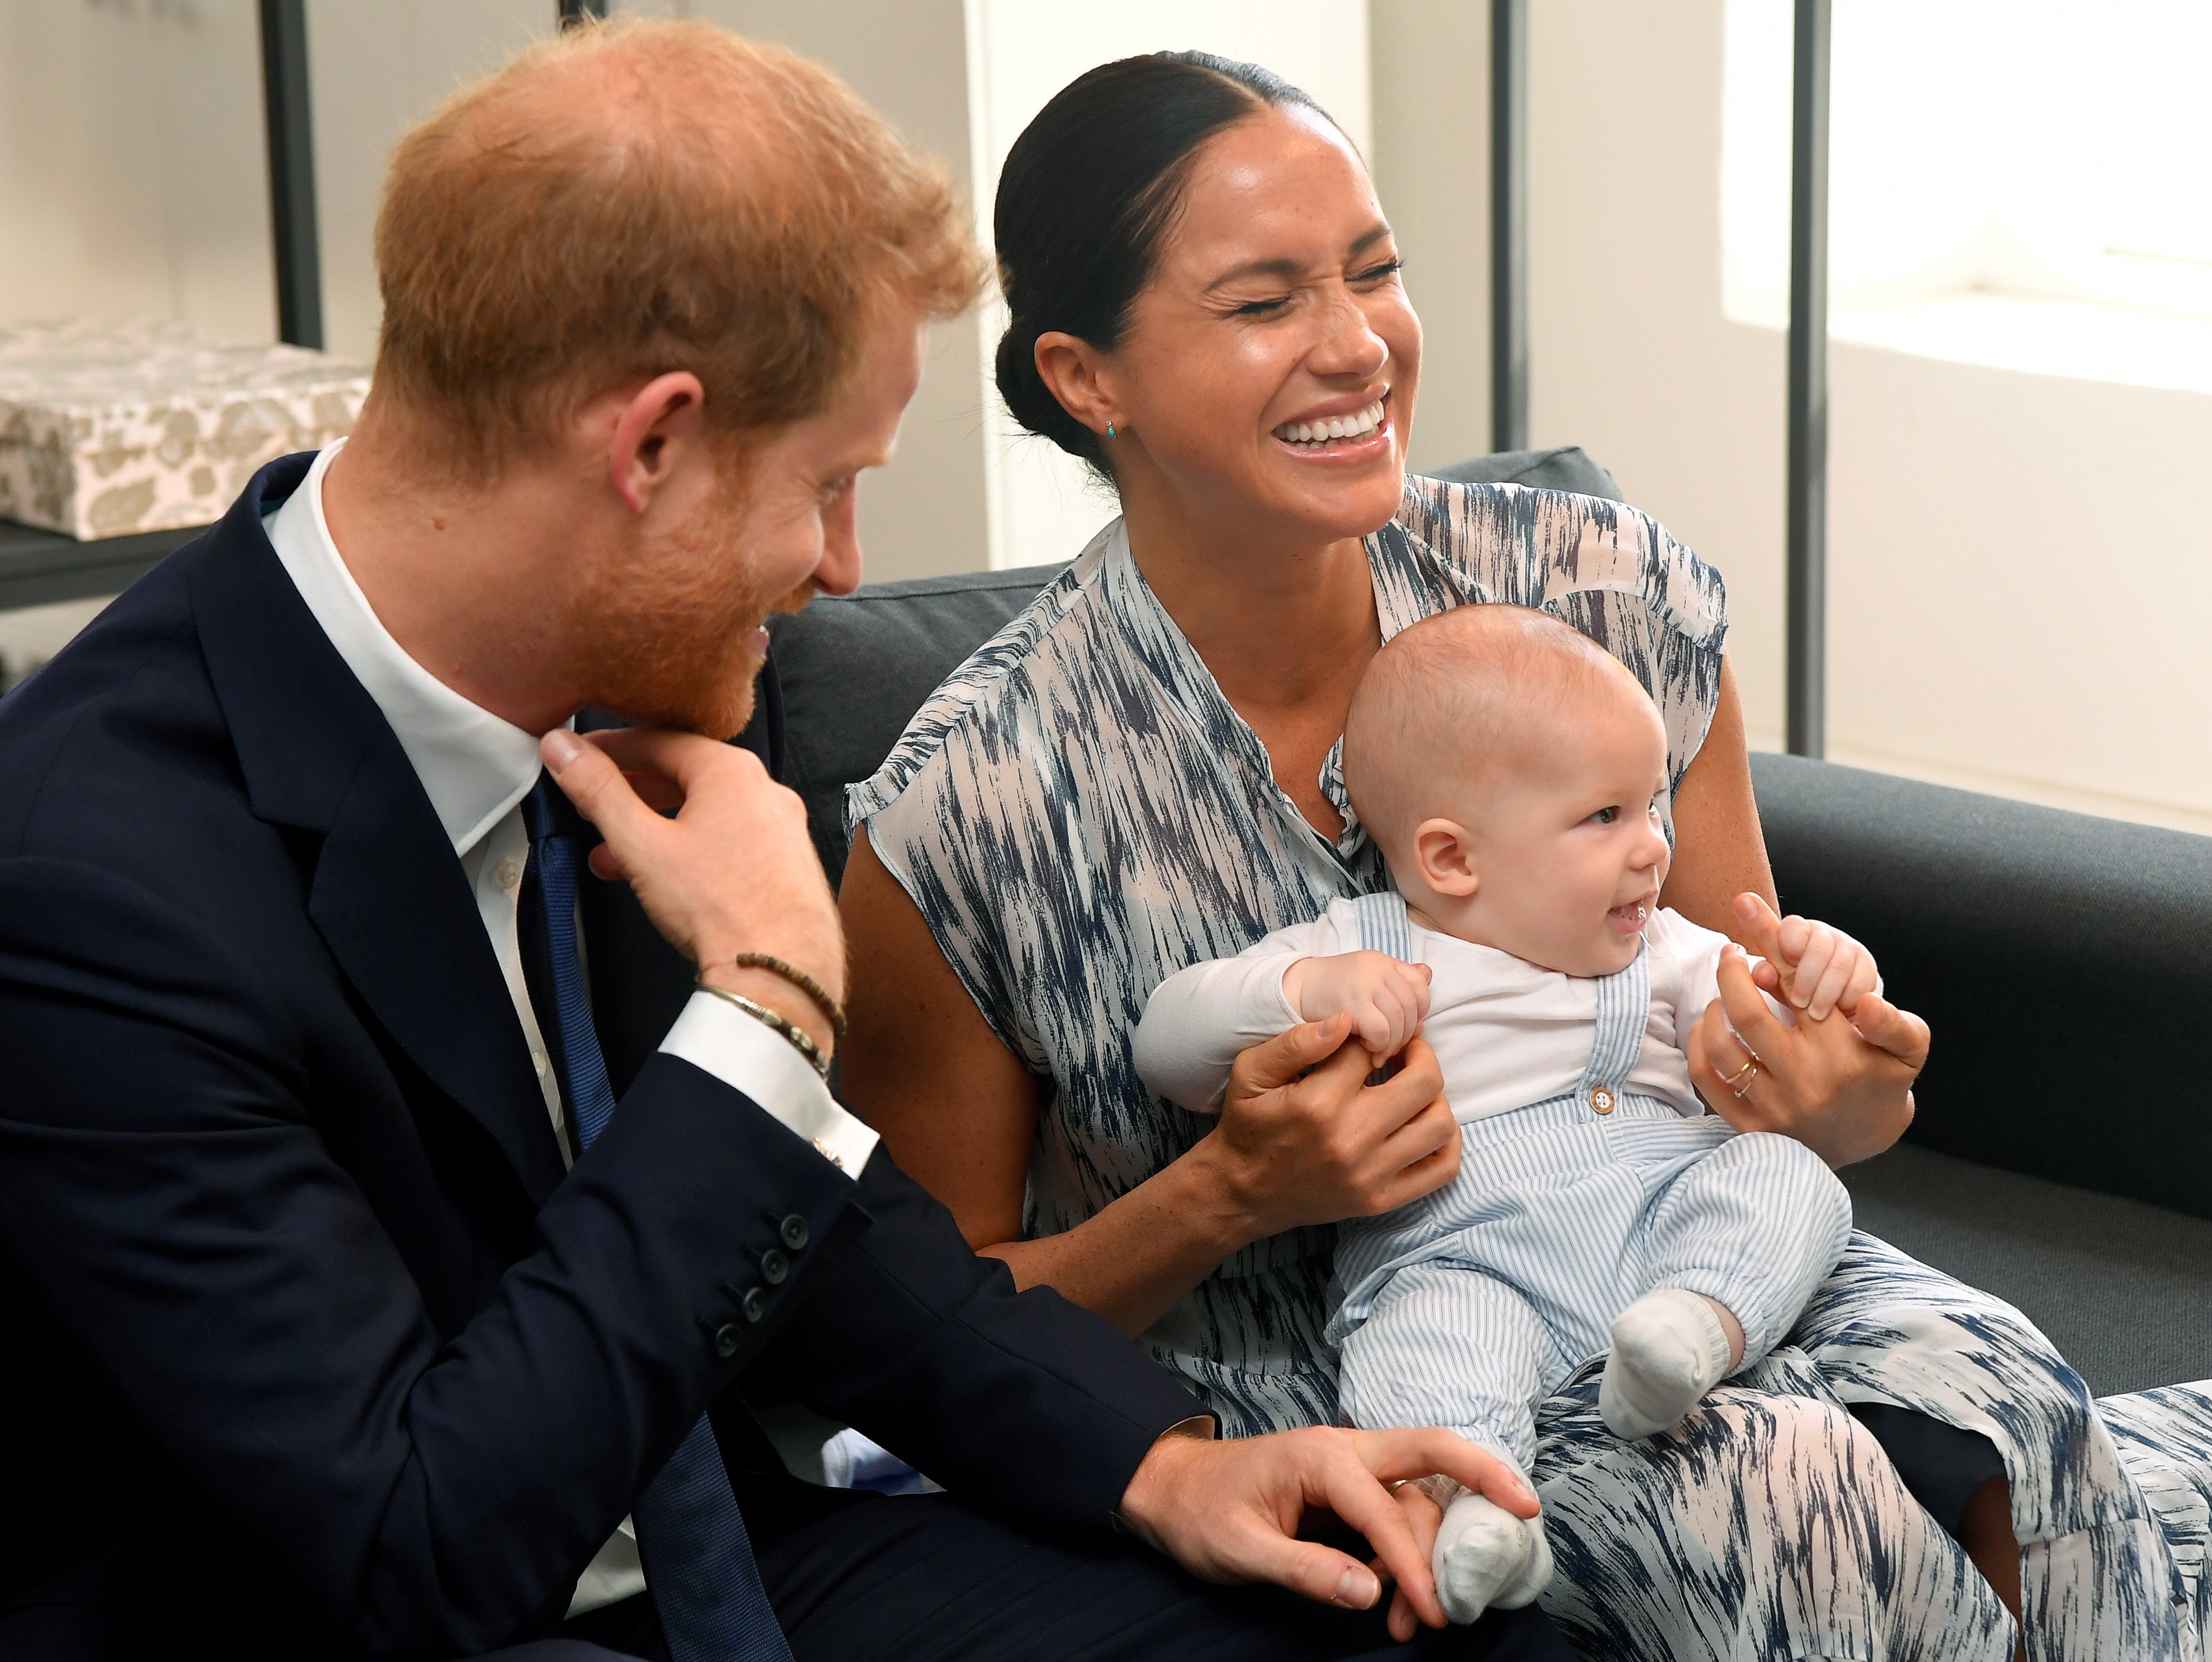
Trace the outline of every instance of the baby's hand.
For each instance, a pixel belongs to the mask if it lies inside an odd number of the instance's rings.
[[[1755,961],[1753,977],[1759,987],[1817,1020],[1837,1010],[1850,1015],[1863,995],[1877,989],[1881,980],[1871,953],[1853,938],[1829,924],[1793,915],[1780,920],[1777,939],[1779,950],[1773,961]]]
[[[1427,965],[1409,965],[1377,952],[1365,951],[1297,960],[1284,975],[1284,995],[1304,1021],[1318,1021],[1343,1012],[1352,1018],[1354,1036],[1379,1062],[1396,1055],[1419,1032],[1429,1007],[1431,971]]]

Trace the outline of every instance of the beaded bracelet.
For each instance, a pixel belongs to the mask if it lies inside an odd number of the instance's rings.
[[[808,995],[821,1009],[831,1026],[836,1038],[841,1040],[847,1035],[848,1023],[846,1013],[822,984],[809,974],[786,960],[764,953],[744,953],[729,961],[732,967],[758,969],[784,979]]]
[[[827,1081],[831,1061],[805,1031],[780,1014],[744,995],[702,981],[697,983],[700,989],[728,1002],[770,1028],[796,1048],[818,1075]]]

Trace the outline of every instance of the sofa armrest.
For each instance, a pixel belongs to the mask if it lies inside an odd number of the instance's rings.
[[[1791,757],[1755,753],[1751,761],[1760,813],[1784,908],[1829,921],[1864,941],[1880,961],[1893,998],[1929,1020],[1935,1038],[1910,1141],[1981,1163],[2212,1217],[2212,1096],[2198,1043],[2212,1020],[2212,838],[2072,813]]]

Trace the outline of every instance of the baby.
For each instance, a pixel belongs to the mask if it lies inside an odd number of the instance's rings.
[[[1337,1255],[1342,1407],[1361,1428],[1442,1424],[1530,1470],[1535,1405],[1602,1351],[1601,1415],[1617,1435],[1643,1438],[1674,1425],[1717,1383],[1776,1345],[1843,1254],[1851,1222],[1848,1195],[1819,1157],[1788,1136],[1732,1131],[1694,1089],[1685,1052],[1692,1029],[1715,1001],[1726,939],[1656,905],[1668,870],[1666,740],[1655,705],[1623,665],[1573,629],[1533,610],[1483,604],[1449,610],[1402,631],[1381,651],[1358,687],[1346,722],[1342,763],[1353,808],[1387,860],[1397,892],[1334,902],[1321,919],[1273,934],[1238,958],[1192,965],[1154,991],[1135,1038],[1136,1067],[1150,1087],[1194,1112],[1216,1112],[1238,1051],[1293,1025],[1350,1013],[1359,1041],[1380,1060],[1422,1032],[1435,1050],[1462,1141],[1459,1173],[1447,1188],[1389,1215],[1341,1226]],[[1480,1495],[1455,1492],[1435,1546],[1438,1593],[1455,1622],[1530,1602],[1552,1571],[1540,1520],[1522,1521]],[[1798,972],[1871,987],[1872,965],[1849,939],[1820,928],[1824,975],[1808,953]],[[1757,1065],[1747,1061],[1729,1083],[1747,1091]]]

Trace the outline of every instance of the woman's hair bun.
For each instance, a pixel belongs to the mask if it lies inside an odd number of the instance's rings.
[[[1010,322],[996,349],[994,370],[1000,395],[1016,422],[1112,478],[1101,439],[1065,409],[1036,369],[1035,348],[1042,332],[1063,331],[1109,351],[1119,344],[1130,307],[1149,277],[1197,151],[1217,131],[1265,107],[1292,105],[1317,109],[1308,96],[1263,68],[1200,52],[1185,52],[1126,58],[1092,69],[1062,89],[1024,129],[1006,156],[994,205],[994,235]]]

